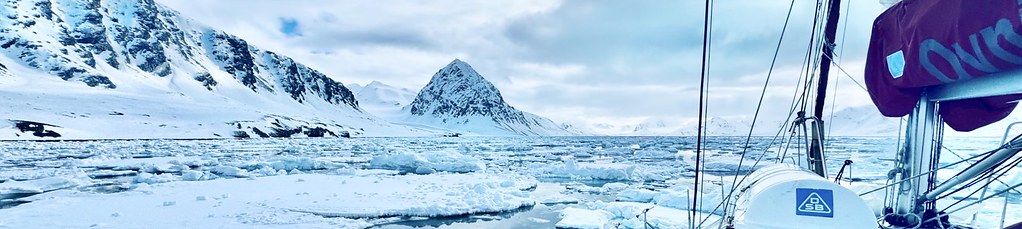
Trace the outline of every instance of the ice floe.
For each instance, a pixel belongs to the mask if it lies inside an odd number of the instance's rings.
[[[507,211],[535,205],[528,190],[535,187],[535,181],[528,178],[485,174],[443,174],[394,176],[368,173],[349,176],[314,174],[263,177],[247,179],[220,179],[207,181],[162,183],[150,185],[140,184],[135,190],[111,194],[102,194],[71,191],[47,196],[11,209],[4,209],[0,217],[1,227],[18,228],[75,228],[96,227],[129,228],[142,226],[160,228],[219,227],[234,228],[260,227],[271,228],[318,227],[359,228],[372,225],[368,219],[395,216],[431,217]],[[3,183],[10,190],[39,192],[49,189],[44,185],[27,186],[22,183]],[[54,181],[43,184],[59,184],[68,183]]]
[[[622,181],[630,181],[635,179],[633,176],[637,166],[626,163],[582,163],[569,160],[557,165],[547,165],[537,168],[536,172],[538,177],[566,178],[570,179],[591,180]]]
[[[427,174],[437,172],[448,172],[463,173],[480,171],[486,168],[485,164],[477,158],[464,155],[460,153],[451,151],[444,152],[424,152],[420,153],[408,152],[400,152],[392,154],[376,156],[370,161],[370,168],[379,169],[388,169],[421,174]]]

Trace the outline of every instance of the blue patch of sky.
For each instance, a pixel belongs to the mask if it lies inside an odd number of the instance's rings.
[[[293,37],[302,36],[302,33],[300,29],[300,23],[296,19],[292,18],[280,18],[280,32],[289,37]]]

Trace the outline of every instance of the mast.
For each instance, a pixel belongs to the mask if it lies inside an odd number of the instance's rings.
[[[827,177],[823,146],[824,135],[822,118],[825,106],[826,94],[830,69],[832,62],[836,35],[840,13],[841,0],[830,0],[827,9],[827,19],[824,30],[823,57],[821,61],[815,106],[813,117],[815,117],[811,127],[812,133],[812,140],[809,154],[810,166],[813,171],[820,176]]]
[[[899,151],[898,156],[900,167],[896,169],[900,174],[900,178],[917,177],[907,182],[900,183],[896,191],[897,197],[895,201],[894,212],[900,214],[914,213],[918,214],[928,209],[933,209],[932,204],[925,206],[920,200],[926,197],[922,196],[931,190],[935,184],[936,174],[922,175],[933,170],[939,161],[941,145],[943,124],[940,120],[937,102],[930,100],[925,92],[913,112],[909,114],[906,132],[905,147]]]

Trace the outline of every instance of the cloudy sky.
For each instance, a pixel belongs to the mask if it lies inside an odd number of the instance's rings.
[[[512,106],[562,122],[632,124],[649,119],[684,120],[696,116],[702,33],[703,2],[693,0],[663,1],[490,0],[484,1],[443,0],[288,0],[157,0],[202,23],[238,36],[259,47],[288,55],[344,83],[365,84],[374,80],[416,91],[428,82],[432,74],[455,58],[466,61],[497,86]],[[715,10],[711,75],[710,115],[726,117],[749,116],[753,113],[790,1],[786,0],[731,1],[718,1]],[[764,114],[776,118],[786,115],[807,45],[816,1],[795,0],[795,7],[764,109]],[[884,8],[875,0],[845,0],[850,3],[847,30],[838,30],[841,65],[860,81],[872,21]],[[837,91],[840,103],[837,108],[868,105],[870,101],[863,90],[841,75]]]

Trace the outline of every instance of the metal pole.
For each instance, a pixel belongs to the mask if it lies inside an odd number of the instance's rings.
[[[944,192],[979,175],[1000,163],[1009,159],[1021,150],[1022,148],[1004,147],[988,157],[978,162],[964,171],[963,171],[957,176],[955,176],[950,179],[926,194],[924,199],[922,201],[934,200]],[[1022,139],[1010,142],[1013,145],[1018,144],[1022,144]]]
[[[840,14],[840,10],[841,0],[831,0],[828,9],[827,21],[824,30],[823,58],[821,60],[820,71],[819,76],[820,76],[817,88],[817,93],[814,116],[820,118],[824,117],[825,100],[830,68],[832,63],[834,48],[836,46],[834,43],[838,27],[838,22]]]
[[[1009,192],[1004,194],[1004,203],[1002,207],[1001,217],[1000,224],[998,228],[1004,228],[1004,224],[1005,220],[1006,210],[1008,203],[1008,197],[1007,195],[1011,193]]]
[[[930,102],[927,98],[924,92],[914,111],[909,116],[905,141],[906,153],[902,155],[900,172],[903,178],[916,177],[900,184],[896,194],[895,209],[897,214],[921,213],[925,210],[922,202],[916,201],[929,190],[929,185],[934,182],[935,173],[930,173],[934,160],[938,160],[934,152],[940,149],[940,142],[936,132],[941,125],[936,102]]]
[[[827,177],[824,164],[824,160],[823,143],[825,135],[822,129],[823,123],[822,119],[825,106],[825,101],[830,68],[832,64],[833,54],[835,45],[834,43],[838,27],[840,12],[841,0],[831,0],[827,9],[828,14],[824,32],[823,57],[821,60],[819,79],[817,89],[815,107],[813,116],[820,120],[812,124],[812,140],[809,155],[810,160],[817,160],[814,164],[810,165],[815,173],[823,177]]]
[[[1009,124],[1009,125],[1005,130],[1005,132],[999,144],[1003,146],[1006,142],[1008,137],[1011,130],[1015,125],[1022,124],[1022,122],[1016,122]],[[980,199],[986,197],[986,194],[989,188],[989,186],[985,186],[981,192]],[[977,219],[978,212],[974,213],[971,220],[971,224],[975,226],[975,222]],[[991,183],[995,179],[992,177],[990,178],[989,178],[987,183]],[[1003,228],[1003,215],[1002,218],[1002,223],[1001,228]]]

